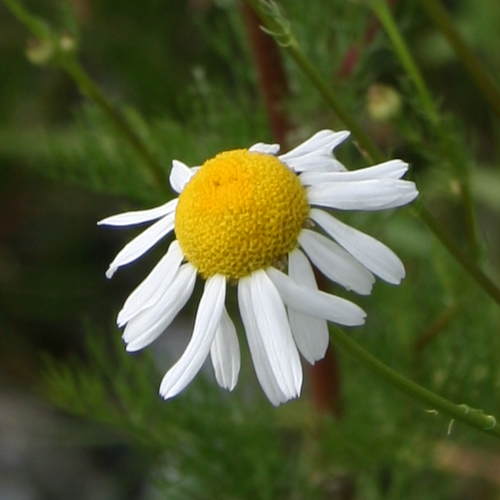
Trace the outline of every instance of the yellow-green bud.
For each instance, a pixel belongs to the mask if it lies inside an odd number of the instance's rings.
[[[372,119],[378,121],[387,121],[397,116],[401,110],[401,98],[399,93],[391,86],[383,84],[372,84],[369,88],[367,94],[367,111]]]
[[[54,46],[51,40],[46,39],[42,40],[36,39],[30,39],[27,44],[26,51],[25,51],[27,59],[32,63],[36,65],[42,65],[46,64],[50,61],[54,54]]]
[[[65,52],[69,52],[74,51],[76,47],[76,43],[75,39],[71,35],[65,34],[59,38],[59,46],[61,51]]]

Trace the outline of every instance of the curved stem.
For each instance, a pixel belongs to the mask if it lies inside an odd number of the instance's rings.
[[[463,206],[463,214],[467,237],[472,255],[476,258],[479,254],[478,233],[473,201],[470,185],[469,167],[451,135],[446,131],[440,113],[422,74],[412,55],[406,42],[395,20],[391,10],[386,0],[372,0],[371,4],[372,8],[390,39],[395,53],[414,85],[425,115],[429,121],[439,141],[440,154],[444,157],[449,159],[451,166],[455,169]]]
[[[33,15],[21,4],[16,0],[2,0],[9,11],[23,24],[37,37],[42,40],[50,38],[52,34],[50,28],[44,21]]]
[[[393,46],[394,50],[406,72],[414,84],[420,101],[426,114],[435,123],[439,122],[439,115],[431,94],[420,71],[411,54],[405,41],[402,36],[400,31],[396,24],[390,8],[385,0],[372,0],[371,6],[387,34]]]
[[[448,13],[439,0],[420,0],[421,5],[431,19],[447,40],[457,56],[461,61],[473,81],[480,90],[483,97],[491,106],[497,115],[500,116],[500,89],[498,85],[492,77],[485,69],[477,57],[469,48],[459,33],[455,28]]]
[[[341,121],[351,132],[356,141],[363,155],[368,157],[377,162],[382,162],[384,159],[384,155],[355,119],[343,107],[333,88],[323,79],[315,68],[297,45],[293,44],[288,47],[288,52],[302,70],[310,79]]]
[[[422,203],[417,203],[415,211],[417,215],[427,226],[441,243],[455,258],[458,262],[474,279],[489,296],[500,306],[500,290],[492,280],[472,261],[463,253],[457,245],[426,208]]]
[[[384,363],[367,351],[343,331],[336,328],[332,339],[341,349],[384,379],[389,383],[411,398],[420,402],[427,408],[462,422],[484,433],[500,438],[500,428],[494,416],[485,414],[482,410],[472,408],[464,404],[456,404],[441,396],[406,378]]]
[[[17,0],[3,0],[6,7],[31,33],[42,41],[52,44],[53,53],[51,61],[57,65],[69,75],[78,87],[82,94],[92,100],[107,116],[115,126],[118,131],[143,160],[143,164],[162,191],[167,191],[166,172],[141,138],[129,124],[121,112],[114,106],[88,74],[71,52],[64,52],[58,45],[59,39],[48,24],[31,13]]]
[[[111,103],[77,60],[72,57],[61,58],[60,65],[74,81],[82,94],[90,99],[103,111],[134,150],[140,155],[148,169],[149,173],[162,190],[167,190],[166,173],[161,165],[156,159],[137,133],[130,126],[121,112]]]
[[[311,81],[334,112],[343,123],[352,133],[362,154],[375,161],[383,161],[384,155],[355,119],[344,109],[339,98],[330,84],[325,81],[314,66],[304,54],[289,28],[288,22],[283,16],[277,3],[273,1],[251,0],[244,0],[256,12],[264,25],[264,30],[275,39],[278,44],[285,49],[296,63]]]

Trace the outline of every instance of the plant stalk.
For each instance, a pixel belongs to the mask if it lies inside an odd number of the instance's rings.
[[[324,99],[330,106],[336,115],[351,132],[363,156],[371,159],[376,162],[381,162],[385,159],[383,154],[373,141],[355,119],[345,110],[331,85],[327,84],[309,60],[300,49],[298,45],[293,44],[286,48],[290,55],[297,64],[313,83]]]
[[[469,168],[462,155],[457,153],[459,150],[454,143],[453,139],[446,131],[437,106],[425,81],[394,18],[391,10],[386,0],[372,0],[371,5],[375,13],[391,41],[395,53],[414,85],[425,116],[429,121],[440,143],[441,154],[449,159],[451,166],[455,169],[462,199],[464,221],[468,240],[472,256],[477,258],[479,254],[478,232],[470,183]]]
[[[59,64],[73,80],[78,87],[81,93],[95,103],[108,117],[112,121],[116,128],[130,145],[139,155],[143,160],[148,169],[149,174],[163,191],[167,191],[166,172],[137,133],[133,129],[128,123],[124,116],[109,100],[76,59],[71,57],[61,59]]]
[[[416,214],[426,225],[440,242],[456,260],[468,273],[485,292],[500,306],[500,289],[458,246],[421,202],[417,202],[415,210]]]
[[[31,33],[41,41],[51,44],[53,53],[50,61],[65,71],[77,85],[81,93],[95,103],[113,123],[118,131],[133,149],[137,152],[148,172],[148,176],[152,177],[162,191],[167,192],[166,172],[141,138],[129,124],[124,116],[109,100],[76,59],[72,51],[64,51],[59,45],[60,40],[47,23],[32,14],[17,0],[3,0],[6,7]]]
[[[494,416],[485,414],[482,410],[472,408],[464,404],[456,404],[446,399],[403,376],[368,352],[347,334],[338,328],[333,332],[333,340],[341,349],[392,385],[411,398],[418,401],[430,411],[437,412],[464,423],[484,433],[500,438],[500,428]]]
[[[500,116],[500,89],[498,85],[492,77],[485,69],[482,64],[476,56],[470,49],[454,26],[452,21],[448,13],[439,0],[420,0],[421,5],[436,26],[447,40],[453,50],[464,66],[472,80],[481,91],[481,95],[492,108],[497,115]]]

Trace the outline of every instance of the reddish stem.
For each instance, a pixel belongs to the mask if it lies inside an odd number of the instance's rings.
[[[324,413],[330,413],[339,419],[343,413],[341,389],[341,379],[340,368],[335,350],[331,343],[325,357],[309,369],[312,393],[312,398],[314,405],[319,412]]]
[[[337,76],[343,78],[349,78],[354,72],[359,62],[361,56],[361,52],[373,42],[380,29],[380,24],[377,19],[374,17],[369,19],[363,35],[361,41],[353,43],[349,48],[344,56],[337,72]],[[396,5],[397,0],[388,0],[389,5],[392,6]]]
[[[284,105],[289,92],[288,84],[278,47],[272,38],[263,32],[260,28],[260,21],[251,7],[244,3],[242,6],[243,16],[258,78],[259,89],[263,98],[272,134],[274,138],[283,148],[286,144],[287,134],[291,127]]]
[[[283,146],[286,142],[287,134],[291,127],[284,105],[289,92],[288,84],[280,53],[274,40],[260,29],[260,22],[256,14],[247,4],[243,4],[243,14],[252,53],[257,73],[260,91],[263,97],[266,110],[274,139]],[[311,387],[313,404],[317,411],[323,413],[330,413],[337,417],[341,416],[341,393],[340,372],[333,346],[330,346],[325,357],[310,368]],[[324,285],[324,279],[318,275],[317,277],[320,288]]]

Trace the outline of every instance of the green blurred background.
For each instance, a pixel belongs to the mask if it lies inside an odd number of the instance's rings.
[[[262,395],[245,351],[243,372],[234,394],[227,395],[215,385],[210,369],[173,402],[163,402],[156,393],[160,379],[187,342],[196,303],[192,301],[170,336],[140,355],[124,355],[114,318],[123,300],[165,248],[160,248],[110,281],[103,276],[109,261],[133,233],[96,228],[96,220],[111,214],[161,203],[165,195],[150,183],[139,158],[95,105],[81,97],[73,81],[54,65],[31,64],[40,46],[4,6],[0,5],[0,324],[3,340],[0,355],[0,498],[8,500],[69,499],[372,499],[500,499],[500,447],[493,439],[419,407],[345,356],[339,355],[338,413],[319,412],[309,377],[301,399],[274,410]],[[231,0],[112,1],[108,0],[33,0],[23,2],[64,36],[74,41],[82,64],[162,163],[166,177],[174,157],[194,166],[219,151],[275,139],[248,36],[248,22],[239,3]],[[347,215],[344,219],[391,245],[406,264],[408,277],[399,289],[378,282],[373,296],[353,299],[368,311],[368,325],[351,333],[372,352],[413,379],[451,399],[500,416],[500,335],[498,307],[465,275],[408,208],[395,212]],[[466,246],[455,170],[445,161],[411,87],[381,29],[365,40],[374,18],[361,1],[317,0],[308,4],[291,0],[281,2],[305,51],[388,156],[409,160],[423,199],[465,250]],[[415,0],[395,1],[394,14],[444,114],[444,122],[469,164],[481,244],[480,261],[493,281],[500,282],[500,232],[499,120],[485,103],[454,54]],[[290,147],[322,128],[343,128],[302,74],[285,56],[286,87],[280,109],[288,122],[283,136]],[[457,28],[494,77],[500,73],[500,4],[495,0],[458,0],[445,2]],[[351,144],[338,153],[349,169],[367,165]],[[360,51],[352,69],[345,73],[346,57],[354,47]]]

